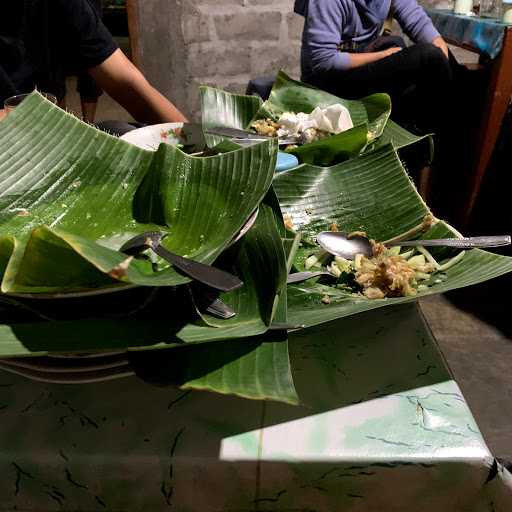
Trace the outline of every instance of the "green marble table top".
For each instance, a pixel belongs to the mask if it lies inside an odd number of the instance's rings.
[[[133,377],[110,382],[86,385],[58,385],[37,383],[9,373],[0,372],[0,510],[60,511],[65,510],[288,511],[473,511],[512,511],[512,479],[489,452],[460,390],[450,374],[428,328],[414,304],[368,312],[290,335],[292,369],[303,405],[297,407],[210,394],[154,387]]]

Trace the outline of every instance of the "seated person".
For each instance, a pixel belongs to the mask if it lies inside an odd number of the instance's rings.
[[[42,91],[52,93],[61,101],[65,92],[63,85],[66,75],[86,70],[96,83],[127,110],[137,121],[151,124],[165,122],[180,122],[186,120],[185,116],[168,100],[153,87],[121,51],[100,19],[98,12],[91,6],[88,0],[6,0],[2,6],[2,18],[10,22],[0,24],[0,108],[7,97],[17,94],[30,92],[36,87]]]
[[[449,54],[447,46],[427,15],[415,0],[295,0],[295,11],[305,17],[301,56],[302,80],[341,97],[355,99],[379,92],[386,92],[391,96],[393,103],[393,117],[402,122],[414,113],[414,122],[419,122],[424,131],[436,130],[436,124],[433,116],[447,96],[446,91],[451,85],[456,62]],[[405,32],[416,44],[408,48],[401,38],[379,35],[390,10]]]

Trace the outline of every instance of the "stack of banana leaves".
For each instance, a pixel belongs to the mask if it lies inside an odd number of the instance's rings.
[[[340,102],[348,108],[355,128],[293,150],[303,164],[275,176],[278,145],[273,139],[245,147],[228,144],[229,149],[207,157],[191,156],[178,147],[162,144],[156,152],[141,149],[93,128],[55,106],[35,92],[0,124],[0,359],[122,350],[127,352],[134,367],[149,381],[248,397],[298,403],[289,356],[288,330],[303,329],[375,308],[416,300],[420,297],[479,283],[512,270],[512,259],[475,249],[413,296],[373,299],[322,283],[321,278],[287,285],[288,273],[303,269],[305,249],[316,234],[335,224],[344,231],[364,231],[373,239],[383,241],[406,235],[435,238],[460,236],[452,227],[436,219],[423,229],[429,208],[419,196],[404,167],[405,156],[431,153],[431,139],[414,136],[390,120],[391,107],[388,95],[380,94],[349,102],[293,81],[281,72],[268,101],[202,87],[203,127],[220,126],[247,129],[253,119],[274,118],[284,111],[309,113],[316,107]],[[169,252],[221,269],[242,282],[226,291],[202,284],[164,257]],[[446,248],[431,252],[440,263],[452,256]],[[144,241],[139,251],[134,251],[132,240]],[[285,228],[283,215],[292,222],[293,230]],[[215,304],[233,314],[219,315]],[[207,136],[210,146],[223,140]]]

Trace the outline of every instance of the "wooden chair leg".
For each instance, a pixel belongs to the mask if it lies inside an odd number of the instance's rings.
[[[137,68],[141,68],[140,39],[139,3],[139,0],[127,0],[126,4],[127,16],[128,20],[129,38],[131,54],[131,59],[133,63]]]

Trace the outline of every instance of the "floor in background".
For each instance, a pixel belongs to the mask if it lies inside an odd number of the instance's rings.
[[[421,300],[421,307],[444,355],[470,407],[492,453],[499,458],[512,460],[512,325],[506,318],[510,317],[510,300],[506,299],[507,290],[512,286],[512,277],[508,275],[489,282],[462,290]]]

